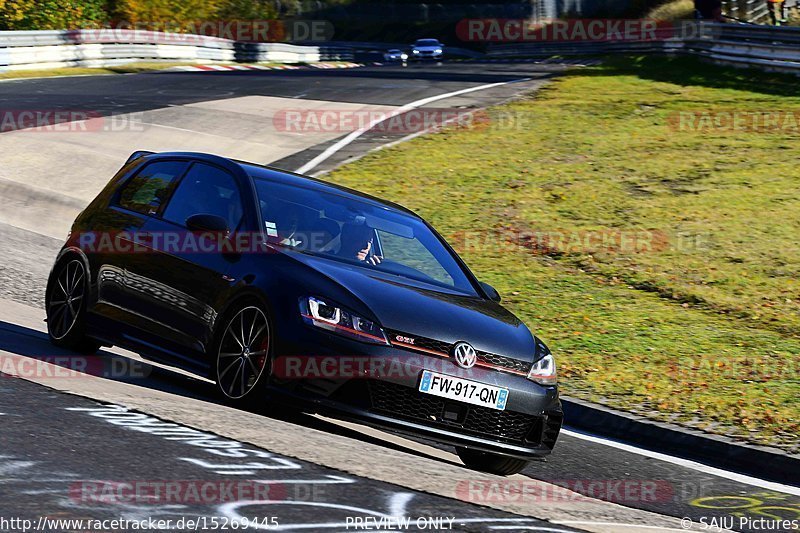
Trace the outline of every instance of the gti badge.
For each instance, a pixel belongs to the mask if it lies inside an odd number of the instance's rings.
[[[459,342],[454,347],[452,352],[458,365],[463,368],[468,369],[472,368],[477,363],[477,353],[473,346],[465,342]]]

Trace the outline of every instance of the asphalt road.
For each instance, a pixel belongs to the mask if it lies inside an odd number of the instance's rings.
[[[340,530],[356,527],[357,519],[381,521],[388,526],[398,519],[411,519],[412,529],[433,529],[463,531],[491,531],[492,526],[548,527],[547,523],[363,478],[278,455],[253,446],[164,421],[117,406],[99,403],[53,391],[39,385],[0,374],[0,421],[3,426],[3,449],[0,459],[1,516],[38,524],[41,517],[47,517],[50,531],[84,529],[71,521],[83,520],[87,527],[90,520],[172,521],[169,528],[157,527],[152,530],[194,531],[239,520],[248,529],[281,529]],[[568,527],[549,527],[549,531],[576,531]]]
[[[235,96],[258,95],[313,99],[334,102],[362,102],[385,105],[401,105],[411,101],[466,87],[513,80],[525,77],[542,77],[565,71],[560,65],[464,64],[458,64],[367,67],[354,69],[271,71],[195,72],[159,72],[127,75],[87,76],[14,80],[0,83],[0,93],[4,109],[89,109],[101,112],[132,112]]]
[[[303,461],[303,473],[327,471],[329,475],[358,479],[359,485],[343,499],[321,500],[316,503],[342,502],[385,513],[387,503],[398,492],[414,493],[421,509],[452,510],[454,517],[515,518],[509,514],[483,508],[505,498],[518,498],[534,517],[541,503],[582,502],[582,495],[668,516],[687,517],[697,522],[714,519],[773,516],[791,519],[800,516],[800,496],[740,482],[562,434],[555,453],[545,461],[535,462],[508,484],[487,485],[492,476],[472,475],[478,489],[468,495],[465,485],[457,495],[476,505],[449,500],[339,472],[331,472]],[[0,492],[20,496],[0,503],[0,516],[16,515],[12,509],[47,510],[57,517],[58,503],[65,504],[70,482],[93,480],[129,482],[160,480],[220,480],[219,476],[203,477],[176,458],[174,442],[143,436],[100,421],[88,411],[72,412],[71,408],[97,407],[97,403],[8,376],[0,381],[0,410],[3,426],[4,457],[0,459],[0,472],[8,473],[4,464],[34,461],[56,471],[72,472],[69,477],[54,478],[47,492],[31,494],[28,476],[17,480],[17,474],[0,482]],[[203,402],[210,410],[219,402],[209,382],[103,350],[99,357],[89,359],[87,373],[136,388],[136,394],[144,396],[156,391],[169,394],[176,402],[186,397]],[[0,362],[0,368],[23,368],[2,358],[5,352],[54,364],[64,372],[60,379],[81,381],[84,376],[68,372],[87,364],[85,359],[51,347],[44,333],[0,321]],[[457,463],[452,449],[420,440],[422,448],[414,448],[322,418],[266,405],[252,413],[297,428],[307,428],[401,452],[411,461],[431,454],[425,450],[430,447],[444,451]],[[172,516],[216,516],[212,504],[201,509],[180,507]],[[106,506],[88,505],[107,518],[120,510],[118,501]],[[561,486],[577,493],[565,496],[555,493],[539,482]],[[303,479],[300,472],[288,467],[279,480]],[[352,458],[382,468],[381,456]],[[522,495],[502,495],[505,486],[528,492]],[[294,524],[296,514],[278,514]],[[737,531],[760,531],[756,528],[736,528]],[[150,501],[137,511],[141,513],[149,509]],[[474,525],[480,531],[488,522]],[[227,502],[209,502],[218,506]]]
[[[138,75],[30,80],[0,83],[0,106],[4,109],[43,109],[92,110],[106,114],[139,112],[252,95],[332,102],[395,106],[484,84],[518,82],[450,99],[436,105],[455,109],[478,107],[505,100],[525,89],[532,89],[563,68],[553,65],[449,64],[326,71],[199,73],[159,73]],[[1,516],[39,516],[44,513],[111,517],[122,514],[152,516],[158,506],[144,505],[122,511],[119,505],[86,505],[69,496],[68,486],[78,480],[213,480],[228,479],[181,458],[191,452],[203,454],[203,449],[186,450],[184,444],[130,431],[84,411],[71,411],[67,408],[91,408],[94,403],[19,380],[0,380],[0,419],[3,423],[0,468]],[[539,480],[568,488],[577,493],[616,503],[601,513],[579,512],[584,502],[577,500],[564,505],[551,495],[530,495],[513,504],[515,510],[531,516],[545,516],[544,506],[577,508],[572,526],[600,531],[604,522],[625,523],[623,508],[639,509],[670,517],[700,519],[763,517],[800,518],[800,492],[663,460],[563,434],[554,453],[547,461],[534,463],[514,481],[523,484]],[[407,498],[404,514],[499,519],[513,515],[418,492],[426,483],[418,479],[403,480],[402,469],[391,477],[394,484],[379,482],[381,474],[359,476],[314,465],[328,463],[325,449],[312,463],[290,459],[301,467],[281,469],[275,480],[288,486],[297,480],[347,475],[354,483],[334,484],[311,514],[305,504],[294,506],[273,504],[279,519],[296,525],[313,514],[315,524],[341,520],[343,509],[320,504],[352,505],[368,512],[391,514]],[[40,308],[44,281],[60,241],[35,232],[0,223],[0,297]],[[459,464],[451,449],[429,445],[412,446],[376,433],[304,415],[276,418],[273,412],[254,413],[284,425],[302,438],[304,430],[316,430],[354,443],[370,443],[371,449],[398,452],[412,468],[431,458],[445,463]],[[205,382],[143,364],[144,377],[102,373],[103,387],[133,387],[142,400],[164,394],[178,405],[188,399],[200,402],[211,414],[220,409]],[[22,322],[10,304],[0,307],[0,353],[34,359],[54,353],[40,329]],[[367,134],[318,167],[322,170],[403,135]],[[275,165],[293,169],[309,161],[338,140],[333,139],[278,160]],[[166,516],[216,516],[224,504],[165,508]],[[508,507],[491,495],[476,493],[467,498],[474,504]],[[352,460],[369,462],[377,470],[390,469],[379,454]],[[72,380],[66,388],[80,395],[87,380]],[[99,398],[105,395],[87,385],[85,396]],[[476,528],[497,527],[498,522],[470,524]],[[124,356],[108,354],[105,365]],[[69,166],[69,162],[53,161],[53,166]],[[737,525],[734,530],[757,531]]]

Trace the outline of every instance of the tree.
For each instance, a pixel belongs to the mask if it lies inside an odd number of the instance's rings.
[[[69,29],[87,28],[100,26],[106,20],[106,0],[0,0],[0,29],[26,30]]]
[[[198,21],[206,21],[215,19],[220,5],[220,0],[111,0],[109,11],[110,18],[117,23],[128,23],[137,27],[156,29],[185,30],[193,28]]]

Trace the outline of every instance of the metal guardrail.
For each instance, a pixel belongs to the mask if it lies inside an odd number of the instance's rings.
[[[93,67],[113,66],[136,61],[212,62],[281,62],[288,63],[339,60],[353,60],[353,51],[347,48],[328,46],[303,46],[281,43],[247,43],[206,36],[133,30],[92,30],[62,31],[0,31],[0,71],[80,66]]]
[[[694,36],[685,38],[676,37],[650,41],[582,41],[560,42],[535,42],[514,44],[492,45],[488,51],[488,56],[500,58],[527,57],[541,57],[557,55],[595,55],[615,53],[631,54],[682,53],[706,58],[720,64],[758,68],[766,70],[788,72],[800,75],[800,28],[763,26],[739,24],[701,23],[700,29]]]

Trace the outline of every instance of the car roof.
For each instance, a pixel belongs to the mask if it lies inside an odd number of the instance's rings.
[[[331,193],[374,204],[404,213],[420,219],[419,215],[399,204],[381,199],[365,193],[308,176],[265,165],[261,165],[211,154],[195,152],[164,152],[146,155],[148,160],[181,157],[215,164],[225,167],[232,165],[238,166],[247,174],[255,179],[262,179],[278,183],[324,192]]]

